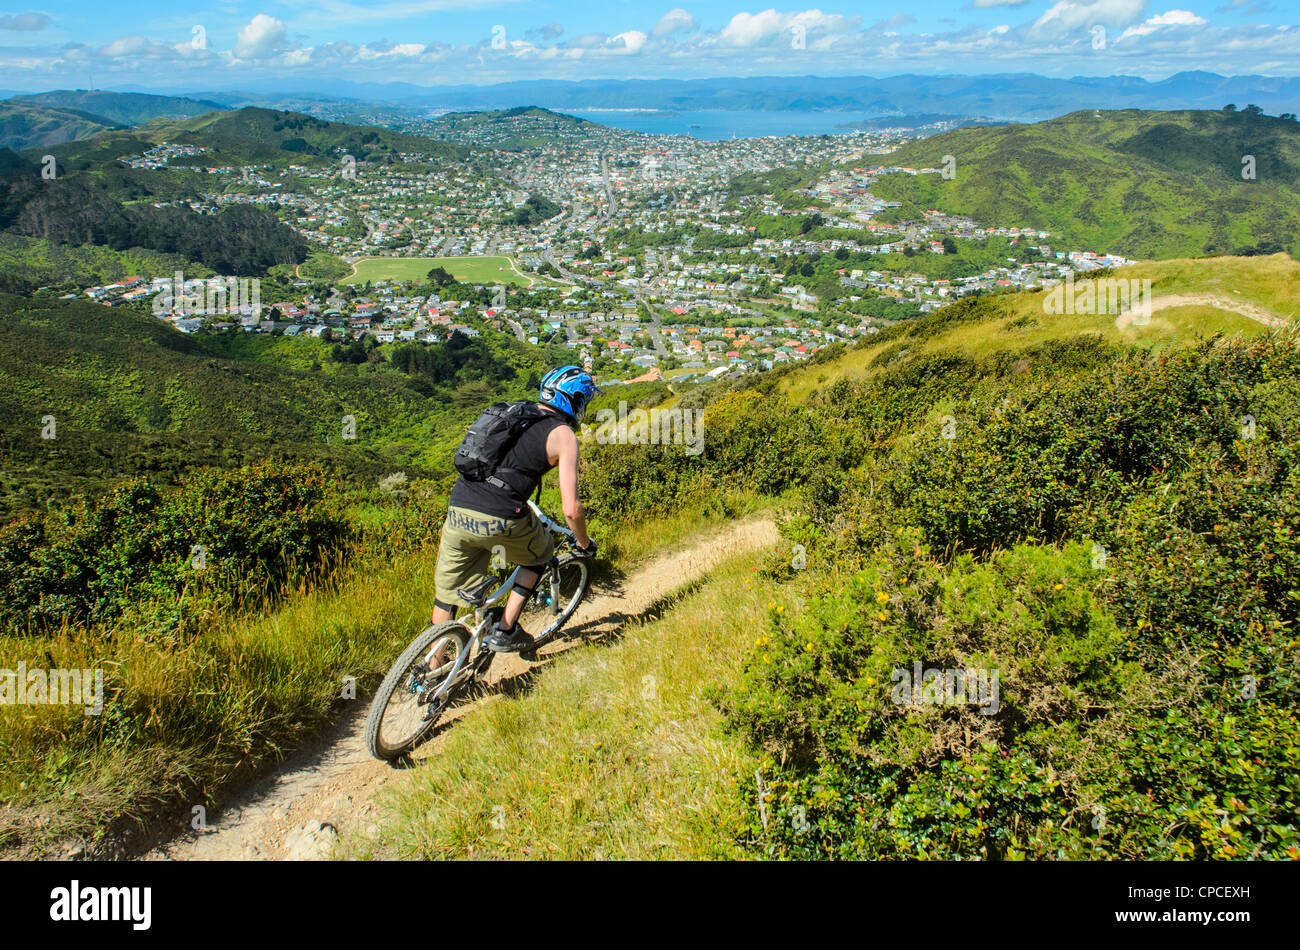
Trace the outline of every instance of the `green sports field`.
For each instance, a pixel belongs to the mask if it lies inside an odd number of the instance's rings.
[[[464,257],[414,258],[384,257],[365,258],[356,263],[354,273],[344,280],[348,283],[357,284],[385,279],[423,281],[429,270],[436,266],[443,267],[459,280],[483,285],[510,284],[527,287],[532,285],[532,279],[519,273],[509,259],[503,256],[468,256]]]

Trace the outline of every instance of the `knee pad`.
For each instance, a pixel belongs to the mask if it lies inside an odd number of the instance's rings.
[[[455,605],[449,604],[435,598],[434,602],[435,606],[450,613],[454,616],[456,612],[457,608]]]

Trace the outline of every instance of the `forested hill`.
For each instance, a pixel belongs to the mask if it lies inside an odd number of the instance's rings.
[[[159,121],[140,127],[139,133],[152,139],[205,146],[210,149],[216,165],[222,160],[291,161],[301,164],[313,164],[313,159],[334,162],[345,152],[360,161],[381,162],[399,161],[402,153],[443,160],[465,160],[473,151],[468,147],[376,127],[327,121],[303,114],[246,106],[236,110],[210,113],[181,121]]]
[[[283,169],[292,164],[336,167],[345,153],[360,162],[394,163],[411,158],[441,163],[462,160],[472,152],[464,147],[385,130],[325,121],[302,115],[254,107],[179,120],[160,119],[129,130],[115,130],[38,151],[0,152],[0,227],[14,234],[65,245],[100,245],[120,250],[136,247],[185,256],[221,273],[261,273],[271,266],[299,264],[307,255],[307,243],[266,208],[231,206],[218,213],[219,227],[180,203],[194,200],[211,185],[203,167],[257,164]],[[141,154],[162,142],[199,147],[202,152],[170,162],[165,170],[129,167],[121,158]],[[54,157],[54,179],[43,173],[47,155]]]
[[[189,336],[131,307],[107,308],[92,303],[0,294],[0,446],[0,517],[147,471],[168,482],[201,465],[228,467],[263,458],[315,458],[343,475],[361,475],[369,483],[401,467],[413,474],[450,472],[449,459],[465,423],[492,397],[519,398],[547,367],[548,353],[497,333],[473,339],[457,334],[437,345],[410,344],[359,365],[333,359],[331,345],[313,338],[248,338],[240,332]],[[56,439],[40,437],[45,416],[55,419]],[[343,416],[355,419],[355,438],[343,439]]]
[[[961,128],[910,144],[877,160],[885,166],[940,168],[948,155],[955,161],[955,176],[894,174],[885,177],[872,190],[884,199],[904,201],[903,214],[918,217],[925,208],[971,216],[984,225],[1029,226],[1052,232],[1052,244],[1146,259],[1286,250],[1300,256],[1300,124],[1291,117],[1273,117],[1246,111],[1194,111],[1160,112],[1129,110],[1114,112],[1078,112],[1035,124]]]

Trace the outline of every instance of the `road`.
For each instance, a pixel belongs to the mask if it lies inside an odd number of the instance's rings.
[[[635,299],[646,307],[653,319],[649,331],[656,354],[661,358],[666,358],[671,354],[663,341],[661,329],[661,314],[642,293],[639,287],[628,287]],[[583,277],[567,270],[558,260],[552,248],[547,248],[541,255],[544,260],[551,264],[565,277],[576,284],[588,282],[608,287],[607,281],[594,277]]]
[[[521,324],[511,318],[502,316],[505,322],[509,324],[513,330],[517,338],[521,342],[525,342],[526,338],[524,330]]]

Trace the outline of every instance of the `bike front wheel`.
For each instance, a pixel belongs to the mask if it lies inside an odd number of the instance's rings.
[[[533,634],[535,645],[541,646],[551,641],[573,614],[587,593],[590,583],[590,564],[588,559],[571,553],[566,553],[559,556],[556,562],[544,570],[534,591],[525,606],[519,621],[523,628]]]
[[[427,628],[412,641],[398,658],[381,684],[372,701],[365,728],[365,740],[368,751],[377,759],[390,761],[408,753],[428,737],[443,712],[450,706],[462,684],[455,684],[435,701],[433,696],[450,675],[459,657],[469,648],[472,633],[459,621],[448,621]],[[462,679],[471,668],[467,660],[457,677]]]

